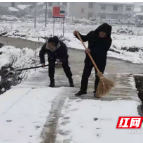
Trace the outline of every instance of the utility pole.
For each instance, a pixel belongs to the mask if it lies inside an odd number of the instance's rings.
[[[71,11],[72,14],[72,24],[73,22],[73,9],[71,10],[72,12]],[[73,6],[73,2],[71,2],[72,7]]]
[[[35,6],[34,19],[34,28],[36,28],[36,7],[37,3],[35,1]]]
[[[45,26],[46,28],[47,20],[47,2],[44,3],[46,3],[45,16]]]

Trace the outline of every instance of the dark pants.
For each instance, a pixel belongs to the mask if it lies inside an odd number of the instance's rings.
[[[88,83],[88,79],[91,73],[93,66],[93,64],[89,63],[85,63],[85,64],[82,77],[81,84],[81,90],[84,92],[88,91],[87,90]],[[96,90],[99,82],[99,77],[97,76],[97,72],[95,69],[95,75],[96,77],[94,85],[95,90]],[[104,73],[105,68],[106,64],[99,64],[97,65],[99,70],[100,70],[100,72]]]
[[[56,59],[52,60],[54,59],[50,60],[49,61],[49,72],[48,70],[50,79],[54,79],[55,69],[55,63]],[[62,63],[62,65],[63,69],[67,77],[67,78],[71,78],[72,76],[72,75],[68,62],[68,58],[67,61],[66,59],[64,63]]]

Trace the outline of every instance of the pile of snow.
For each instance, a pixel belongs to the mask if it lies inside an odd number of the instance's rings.
[[[20,83],[21,83],[21,81],[25,80],[30,77],[35,75],[40,69],[32,69],[20,71],[16,71],[19,69],[28,68],[38,66],[40,65],[39,52],[40,48],[34,50],[27,48],[16,48],[12,46],[2,46],[4,47],[0,48],[0,75],[1,79],[0,84],[0,94],[2,94],[11,88],[11,86],[14,86]]]
[[[22,10],[23,10],[29,7],[31,5],[18,5],[17,7]]]
[[[8,65],[12,63],[13,63],[12,66],[15,70],[18,69],[33,67],[38,66],[40,64],[39,55],[39,49],[36,49],[35,51],[31,49],[27,48],[16,48],[12,46],[3,46],[0,50],[0,51],[2,54],[0,56],[0,69],[4,66]],[[35,70],[29,70],[24,72],[26,73],[24,74],[27,74],[27,76],[30,76],[34,74],[35,72]]]
[[[11,11],[16,12],[20,11],[19,10],[13,7],[11,7],[7,8]]]

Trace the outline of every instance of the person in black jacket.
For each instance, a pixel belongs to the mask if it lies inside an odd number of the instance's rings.
[[[45,60],[44,56],[46,52],[48,55],[49,69],[50,85],[48,86],[53,87],[55,86],[54,74],[55,72],[55,62],[58,58],[59,61],[58,64],[61,65],[62,65],[64,71],[68,79],[69,79],[70,87],[74,87],[73,79],[72,78],[72,74],[70,68],[68,64],[68,56],[69,58],[68,54],[67,47],[64,42],[63,42],[58,39],[59,38],[55,36],[50,38],[49,38],[47,43],[44,44],[41,49],[39,55],[41,64],[42,64],[44,68],[45,64]]]
[[[88,47],[85,52],[86,52],[85,64],[82,77],[80,91],[74,95],[78,96],[81,96],[83,94],[87,94],[86,90],[87,92],[88,79],[91,73],[93,66],[93,65],[87,53],[90,53],[96,64],[99,70],[103,73],[104,73],[105,68],[106,64],[107,52],[109,49],[111,45],[112,41],[111,37],[111,33],[112,27],[106,23],[105,23],[101,25],[94,31],[89,32],[87,35],[81,35],[78,31],[74,31],[74,35],[78,38],[76,34],[78,32],[80,36],[83,41],[84,42],[88,41]],[[97,73],[96,69],[95,71],[96,78],[94,86],[95,86],[94,96],[96,97],[95,93],[99,82],[99,78],[96,73]]]

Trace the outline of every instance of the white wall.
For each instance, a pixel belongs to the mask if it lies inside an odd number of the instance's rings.
[[[97,11],[95,12],[100,13],[120,13],[120,15],[123,11],[123,5],[109,4],[104,4],[106,5],[106,9],[104,10],[101,9],[101,5],[104,5],[100,3],[97,3]],[[117,6],[118,6],[118,10],[116,11],[113,10],[114,5]]]
[[[131,14],[129,15],[133,16],[134,10],[134,5],[132,4],[122,4],[116,3],[118,4],[114,3],[97,3],[96,6],[96,12],[99,17],[101,16],[99,15],[105,15],[107,19],[115,19],[122,18],[128,14]],[[126,9],[126,6],[131,6],[131,11],[127,11]],[[104,10],[101,9],[101,5],[106,5],[106,9]],[[116,12],[113,8],[114,6],[118,6],[118,10]]]
[[[93,3],[93,8],[91,8],[89,7],[89,3],[87,2],[75,2],[77,3],[73,2],[69,2],[71,3],[68,3],[67,10],[67,15],[70,16],[76,17],[79,18],[89,18],[89,13],[91,13],[94,17],[95,13],[95,3]],[[82,8],[84,11],[85,12],[82,12]]]

